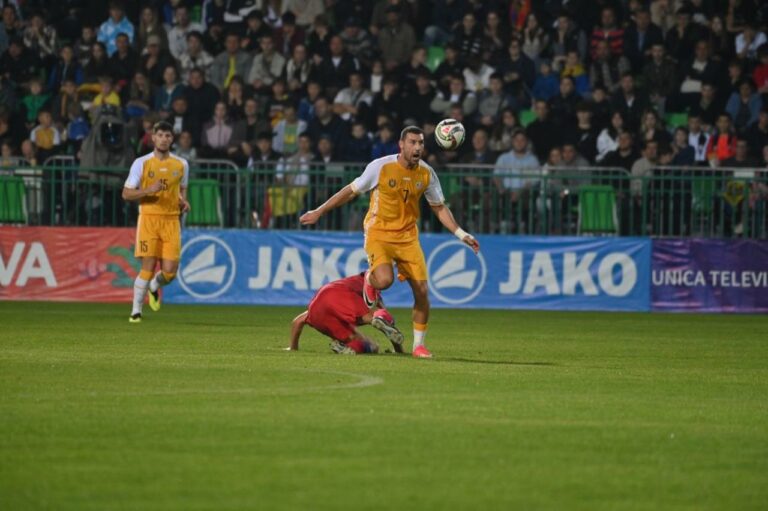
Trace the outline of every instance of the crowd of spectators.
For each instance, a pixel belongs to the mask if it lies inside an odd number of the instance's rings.
[[[404,124],[420,125],[429,136],[440,119],[451,116],[466,125],[468,142],[457,152],[439,151],[427,136],[430,163],[497,164],[497,186],[514,196],[529,183],[512,174],[544,166],[577,168],[597,165],[622,168],[640,177],[657,165],[764,166],[768,151],[768,3],[760,0],[426,0],[148,0],[131,2],[74,0],[54,2],[29,0],[3,2],[0,36],[0,135],[3,157],[19,156],[36,163],[57,152],[83,158],[81,145],[104,110],[124,120],[128,143],[120,150],[140,155],[151,150],[150,128],[157,119],[169,120],[176,133],[175,151],[186,158],[226,158],[245,168],[259,161],[364,161],[397,151],[396,138]],[[670,117],[685,120],[672,128],[664,122]]]

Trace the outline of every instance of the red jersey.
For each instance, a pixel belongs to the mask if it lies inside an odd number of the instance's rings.
[[[347,341],[349,337],[354,335],[354,327],[359,324],[359,319],[370,312],[363,299],[362,294],[364,282],[364,273],[331,282],[319,289],[309,304],[307,322],[311,326],[328,336],[341,341]]]

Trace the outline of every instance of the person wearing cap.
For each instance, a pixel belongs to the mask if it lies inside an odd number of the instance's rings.
[[[373,45],[373,41],[370,35],[363,27],[363,25],[359,18],[352,16],[345,21],[343,31],[339,34],[344,46],[351,55],[367,66],[371,64],[374,50]]]
[[[145,72],[151,83],[155,86],[160,86],[163,82],[163,75],[167,66],[176,66],[173,58],[167,50],[162,49],[160,36],[154,34],[147,37],[147,43],[146,54],[143,55],[141,60],[140,69]]]
[[[125,14],[125,10],[123,4],[117,0],[113,0],[109,6],[109,19],[104,22],[100,27],[97,38],[101,42],[105,44],[109,57],[117,50],[116,43],[117,34],[123,33],[127,35],[132,43],[134,36],[134,27]]]

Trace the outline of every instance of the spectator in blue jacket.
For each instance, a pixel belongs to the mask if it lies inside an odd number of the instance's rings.
[[[116,43],[117,36],[122,33],[127,35],[131,43],[134,41],[134,27],[125,14],[125,10],[121,2],[115,0],[110,3],[109,11],[110,17],[100,27],[97,38],[101,42],[105,44],[109,57],[117,50]]]
[[[738,90],[732,93],[726,105],[726,112],[730,114],[735,128],[738,134],[743,134],[752,124],[758,120],[759,114],[762,107],[762,99],[760,95],[754,92],[753,85],[749,79],[743,79],[739,85]]]
[[[399,148],[397,143],[394,139],[394,132],[391,125],[385,124],[380,129],[377,137],[374,142],[371,157],[372,159],[376,159],[385,156],[399,153]]]
[[[532,95],[534,99],[547,101],[551,98],[559,93],[559,85],[560,81],[558,75],[552,72],[551,64],[545,60],[540,63],[540,70],[537,76],[532,89]]]

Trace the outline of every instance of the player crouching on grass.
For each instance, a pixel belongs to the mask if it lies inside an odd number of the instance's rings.
[[[306,323],[332,339],[330,346],[335,353],[346,354],[378,353],[379,349],[378,345],[358,330],[357,326],[369,324],[383,333],[391,342],[396,352],[402,353],[403,334],[394,326],[394,319],[383,307],[373,312],[365,302],[362,296],[365,273],[331,282],[321,287],[310,302],[307,310],[296,317],[292,323],[289,351],[299,350],[299,337]]]
[[[173,128],[169,123],[162,121],[155,124],[152,131],[153,152],[136,159],[132,165],[122,193],[123,200],[138,201],[140,205],[136,236],[135,255],[141,262],[141,270],[135,281],[134,288],[133,306],[129,322],[136,323],[141,322],[143,302],[148,290],[150,295],[149,303],[152,310],[160,310],[160,298],[159,289],[169,283],[175,278],[179,263],[181,244],[180,214],[187,212],[190,208],[186,195],[189,171],[189,166],[186,160],[170,153],[170,148],[173,141]],[[153,273],[159,259],[161,272]]]

